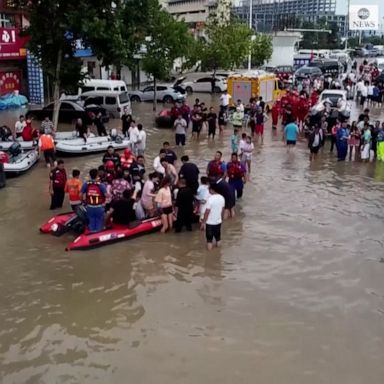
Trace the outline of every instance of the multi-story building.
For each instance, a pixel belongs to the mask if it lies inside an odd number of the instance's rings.
[[[170,14],[180,20],[184,19],[196,36],[202,36],[204,32],[204,28],[208,18],[212,13],[217,11],[221,14],[223,19],[229,19],[231,10],[232,0],[168,0],[166,3],[166,8]]]
[[[341,34],[345,36],[347,29],[347,19],[346,12],[340,13],[337,4],[337,0],[253,0],[252,7],[252,17],[254,29],[261,32],[269,32],[298,27],[301,22],[308,22],[315,23],[324,18],[328,22],[336,23]],[[249,0],[242,0],[233,9],[233,13],[239,17],[243,21],[248,22],[249,18],[250,6]]]
[[[26,94],[28,93],[27,72],[27,52],[25,48],[27,39],[19,34],[21,29],[28,26],[28,19],[26,18],[24,9],[17,8],[14,1],[10,0],[0,0],[0,95],[11,92],[16,90]]]

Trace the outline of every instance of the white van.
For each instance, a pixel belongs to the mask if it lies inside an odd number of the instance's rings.
[[[79,85],[78,95],[79,95],[85,92],[96,91],[116,91],[127,92],[127,87],[124,81],[118,80],[105,80],[93,79],[83,80],[83,83]]]
[[[132,113],[130,100],[129,95],[126,91],[91,91],[82,93],[80,97],[82,105],[85,107],[91,105],[98,105],[104,108],[108,114],[112,118],[118,118],[122,116],[126,109],[130,115]]]

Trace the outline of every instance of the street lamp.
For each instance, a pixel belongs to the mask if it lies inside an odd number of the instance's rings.
[[[253,25],[253,0],[249,0],[249,27],[252,31]],[[255,40],[256,36],[252,35],[251,40],[249,51],[248,62],[248,71],[251,71],[251,67],[252,51],[252,42]]]
[[[251,64],[252,58],[252,44],[256,39],[256,35],[252,35],[251,38],[249,53],[248,60],[248,71],[251,71],[252,63]]]

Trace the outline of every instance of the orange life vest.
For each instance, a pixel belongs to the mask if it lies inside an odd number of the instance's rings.
[[[42,151],[44,151],[54,149],[54,141],[51,135],[44,134],[40,136],[40,147]]]

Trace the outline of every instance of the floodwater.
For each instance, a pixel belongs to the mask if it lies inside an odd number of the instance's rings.
[[[206,253],[203,233],[155,234],[91,251],[67,253],[63,250],[72,237],[55,238],[38,234],[38,226],[49,218],[48,172],[41,161],[30,173],[8,181],[7,187],[0,191],[0,383],[5,384],[99,383],[186,384],[206,383],[315,384],[382,384],[384,380],[384,303],[383,222],[384,164],[338,163],[325,151],[319,160],[310,165],[305,142],[300,143],[294,154],[287,154],[280,137],[273,139],[267,129],[265,144],[257,147],[253,162],[253,174],[242,201],[237,206],[238,217],[225,223],[222,249]],[[148,130],[148,169],[163,140],[172,138],[171,131],[153,129],[151,105],[138,105],[134,111]],[[229,154],[229,128],[225,137],[209,144],[204,136],[198,144],[189,144],[184,151],[204,169],[216,149],[223,149],[227,159]],[[99,164],[100,156],[66,158],[67,171],[76,165],[84,172]],[[4,122],[11,120],[12,112],[1,116]]]

